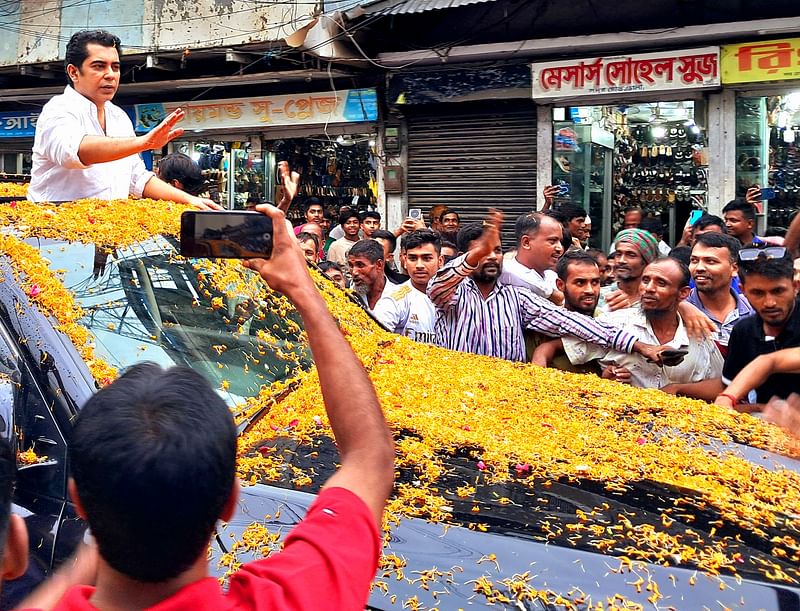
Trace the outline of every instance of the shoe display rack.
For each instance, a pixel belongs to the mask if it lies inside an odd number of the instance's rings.
[[[614,172],[614,217],[620,223],[625,208],[635,206],[641,208],[645,216],[660,218],[665,227],[669,227],[671,240],[676,238],[675,227],[682,227],[691,209],[706,209],[708,153],[704,130],[691,120],[640,124],[632,124],[628,130],[616,138]]]
[[[736,194],[737,198],[744,198],[748,189],[755,185],[765,186],[767,182],[767,173],[768,165],[764,162],[769,157],[765,142],[767,138],[766,98],[738,98],[736,102]],[[762,206],[757,212],[757,232],[764,233],[766,220],[766,212]]]

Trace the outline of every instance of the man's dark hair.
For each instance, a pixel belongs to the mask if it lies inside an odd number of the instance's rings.
[[[88,56],[87,45],[92,43],[107,47],[115,47],[121,56],[121,42],[118,37],[104,30],[82,30],[73,34],[67,44],[65,55],[65,69],[70,64],[75,66],[80,69]]]
[[[578,205],[569,203],[563,203],[557,210],[564,219],[567,224],[576,218],[585,218],[587,214],[586,210],[582,207]]]
[[[444,218],[445,216],[450,215],[455,215],[458,222],[460,223],[460,216],[456,211],[451,208],[447,208],[447,209],[443,211],[440,217],[440,223]]]
[[[297,236],[297,240],[300,242],[304,242],[310,240],[314,241],[315,247],[315,251],[319,251],[320,247],[319,238],[316,234],[309,232],[301,231]]]
[[[419,229],[410,232],[402,236],[401,241],[403,249],[407,250],[420,247],[426,244],[432,244],[437,254],[441,254],[442,241],[439,233],[429,229]]]
[[[305,215],[311,206],[318,206],[322,207],[324,212],[324,207],[321,200],[315,197],[311,197],[303,202],[302,206],[302,210]]]
[[[694,244],[700,244],[709,248],[727,248],[731,262],[737,262],[740,248],[740,241],[726,234],[715,232],[706,232],[695,237]]]
[[[660,219],[652,217],[642,218],[638,228],[649,232],[655,236],[660,237],[664,235],[664,229],[662,221]]]
[[[573,264],[585,264],[597,266],[597,260],[590,254],[586,251],[575,249],[566,252],[560,256],[557,262],[555,272],[562,281],[566,282],[569,272],[569,266]]]
[[[691,256],[691,247],[683,245],[684,246],[677,246],[670,250],[669,257],[674,259],[687,266],[689,265]]]
[[[188,193],[196,196],[207,190],[206,181],[198,164],[185,154],[179,153],[172,153],[162,158],[157,165],[159,179],[169,183],[173,180],[179,181],[183,186],[183,190]]]
[[[741,211],[744,218],[748,220],[755,220],[755,214],[756,214],[754,206],[742,198],[737,198],[727,203],[722,209],[722,213],[737,211]]]
[[[397,243],[397,239],[395,235],[391,232],[387,230],[381,229],[376,229],[369,238],[374,239],[384,239],[388,241],[390,245],[390,252],[392,253],[395,251]]]
[[[381,219],[381,214],[374,210],[369,210],[364,212],[360,216],[360,221],[362,222],[368,218],[377,219],[380,223]]]
[[[544,215],[539,212],[530,212],[521,215],[516,219],[514,229],[516,243],[519,247],[522,237],[527,235],[531,237],[535,236],[537,234],[541,224],[541,221]]]
[[[718,226],[722,229],[722,233],[727,233],[727,229],[724,220],[719,216],[708,214],[702,214],[692,227],[693,233],[699,230],[704,230],[712,226]]]
[[[630,206],[623,209],[623,216],[631,212],[638,212],[643,215],[642,209],[638,207],[634,206]]]
[[[383,245],[372,239],[363,239],[354,243],[350,249],[347,256],[350,257],[359,257],[367,259],[374,264],[379,260],[384,261],[384,254]]]
[[[337,263],[330,261],[323,261],[318,264],[319,270],[324,273],[332,269],[338,270],[339,272],[344,274],[344,269],[343,271],[342,266]]]
[[[11,504],[14,488],[16,472],[16,457],[8,441],[4,438],[0,438],[0,561],[2,561],[11,513]]]
[[[71,468],[80,498],[103,559],[116,570],[133,579],[147,583],[163,582],[184,572],[205,553],[211,533],[229,498],[234,484],[236,457],[236,431],[230,410],[204,377],[188,367],[175,367],[165,370],[156,363],[136,364],[117,380],[91,397],[80,412],[71,435]]]
[[[343,225],[352,218],[356,218],[360,222],[361,220],[357,212],[357,211],[348,208],[339,214],[338,221],[339,225]]]
[[[483,225],[480,223],[471,223],[460,228],[456,237],[457,250],[463,253],[468,251],[470,243],[480,238],[483,232]]]
[[[679,259],[670,255],[668,256],[660,256],[658,257],[648,265],[657,264],[655,263],[672,262],[677,266],[680,272],[681,276],[679,280],[680,284],[679,287],[681,288],[690,286],[691,280],[691,274],[688,265]]]
[[[746,279],[751,276],[757,275],[772,280],[779,280],[786,279],[793,280],[794,275],[793,260],[788,251],[782,258],[767,258],[763,256],[751,261],[739,261],[739,279],[742,284],[746,284]],[[764,248],[764,244],[751,244],[743,248]]]

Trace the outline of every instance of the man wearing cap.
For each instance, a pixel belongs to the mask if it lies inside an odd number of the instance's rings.
[[[645,267],[659,256],[658,241],[650,232],[635,228],[621,230],[617,235],[614,246],[616,254],[615,273],[615,281],[611,286],[602,288],[598,308],[599,312],[607,312],[623,308],[639,305],[641,278]]]

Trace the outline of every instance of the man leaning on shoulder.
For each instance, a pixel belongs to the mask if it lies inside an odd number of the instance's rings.
[[[104,30],[77,32],[71,37],[66,50],[66,72],[69,82],[62,94],[54,97],[44,106],[37,122],[33,151],[33,162],[28,197],[32,201],[64,201],[84,198],[113,199],[127,199],[130,195],[169,200],[192,205],[202,209],[219,209],[218,205],[210,200],[189,194],[162,180],[146,168],[138,153],[154,149],[160,149],[184,132],[174,127],[185,113],[179,108],[146,135],[136,136],[131,121],[123,110],[111,102],[120,85],[120,39]]]

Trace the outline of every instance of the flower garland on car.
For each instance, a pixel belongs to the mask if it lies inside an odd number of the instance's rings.
[[[620,571],[627,571],[637,561],[695,566],[712,575],[748,570],[785,583],[800,583],[800,517],[800,477],[792,471],[764,469],[727,450],[736,443],[799,456],[797,444],[778,429],[751,417],[705,403],[673,397],[659,391],[636,389],[609,381],[440,349],[385,332],[329,281],[316,274],[316,281],[339,325],[370,374],[397,442],[397,468],[401,474],[386,514],[385,528],[407,516],[448,524],[464,524],[478,530],[492,529],[491,518],[481,518],[491,508],[524,506],[530,537],[600,550],[620,557]],[[323,439],[332,440],[315,369],[262,390],[237,411],[241,419],[268,408],[264,417],[239,439],[238,474],[244,483],[281,482],[311,489],[326,466],[298,467],[287,453],[276,450],[278,440],[313,449]],[[54,207],[23,202],[0,207],[0,224],[13,225],[19,237],[56,237],[118,249],[158,233],[177,234],[182,205],[144,200],[109,202],[86,200]],[[32,300],[54,317],[84,356],[99,382],[114,376],[92,357],[89,338],[79,332],[80,310],[35,249],[6,234],[0,243]],[[564,482],[598,487],[613,496],[637,492],[650,481],[674,495],[659,511],[661,523],[598,506],[590,511],[577,510],[574,521],[552,521],[545,506],[549,489]],[[211,263],[197,270],[201,281],[220,294],[243,295],[266,302],[284,319],[290,306],[233,262]],[[534,590],[522,575],[501,582],[475,581],[475,593],[497,603],[512,592],[516,600],[556,600],[557,594]],[[238,553],[255,550],[266,556],[278,540],[263,524],[253,524],[222,561],[234,570]],[[408,579],[393,558],[387,533],[383,569],[385,578]],[[468,466],[470,478],[457,477],[452,461]],[[699,523],[695,531],[675,529],[675,523]],[[760,541],[766,542],[751,555],[743,551]],[[295,389],[279,402],[276,397],[289,386]],[[715,521],[701,525],[704,515],[713,515]],[[716,533],[737,532],[736,538]],[[755,540],[740,540],[741,532]],[[653,587],[654,605],[660,596]]]
[[[13,197],[26,198],[28,187],[28,183],[22,183],[0,182],[0,197]]]

